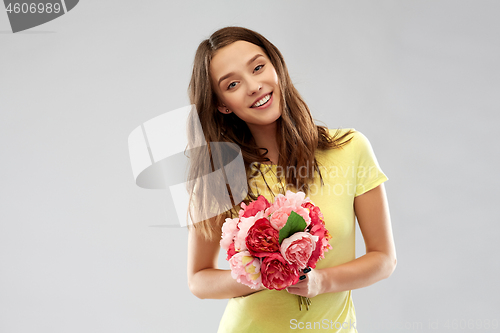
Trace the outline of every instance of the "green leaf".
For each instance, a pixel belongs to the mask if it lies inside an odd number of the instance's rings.
[[[307,225],[303,217],[296,213],[297,212],[292,211],[285,225],[280,229],[279,234],[279,243],[281,244],[284,239],[287,238],[297,232],[301,232],[304,231],[307,226]]]

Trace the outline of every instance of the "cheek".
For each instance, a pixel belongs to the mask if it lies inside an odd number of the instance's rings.
[[[236,109],[240,108],[242,104],[241,99],[238,95],[240,94],[237,94],[234,93],[229,96],[226,96],[225,98],[225,102],[226,106],[233,110]]]
[[[238,104],[237,101],[236,94],[232,93],[234,94],[229,95],[231,96],[226,96],[225,101],[226,99],[227,104],[232,105]]]
[[[277,71],[273,71],[271,80],[272,80],[273,83],[278,87],[278,91],[282,90],[281,89],[280,84],[277,73],[275,72]]]
[[[272,74],[272,78],[275,84],[279,85],[279,82],[277,73],[275,69],[273,68]]]

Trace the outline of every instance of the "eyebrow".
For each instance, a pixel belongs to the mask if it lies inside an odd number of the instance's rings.
[[[233,75],[234,75],[234,72],[231,72],[221,77],[218,81],[218,85],[220,86],[220,83],[224,80]],[[251,64],[253,62],[258,58],[264,56],[261,54],[257,54],[251,58],[247,63],[247,66]]]

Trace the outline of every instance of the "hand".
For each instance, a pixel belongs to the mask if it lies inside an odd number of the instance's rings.
[[[322,276],[318,270],[314,270],[310,268],[305,269],[300,271],[299,275],[306,277],[301,279],[295,284],[286,288],[289,293],[294,294],[305,297],[311,298],[319,294],[323,293],[322,288]]]

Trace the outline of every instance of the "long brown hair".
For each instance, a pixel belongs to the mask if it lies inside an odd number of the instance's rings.
[[[278,165],[284,168],[291,166],[296,170],[307,169],[307,176],[299,177],[293,172],[287,173],[285,179],[287,184],[296,184],[296,188],[307,193],[316,171],[321,176],[315,156],[315,149],[336,149],[347,143],[352,137],[346,138],[353,132],[349,131],[341,135],[339,130],[331,137],[326,127],[316,125],[306,104],[292,83],[283,56],[275,46],[259,33],[240,27],[225,27],[215,32],[207,39],[201,42],[196,52],[189,89],[190,102],[195,105],[202,127],[204,137],[210,149],[210,142],[228,142],[237,144],[241,149],[248,179],[252,172],[250,165],[255,162],[269,162],[266,150],[257,146],[247,125],[233,113],[223,114],[217,110],[217,97],[210,78],[210,63],[216,52],[220,49],[236,41],[246,41],[261,47],[265,52],[277,72],[281,94],[280,98],[281,116],[277,121],[277,141],[279,149],[279,158]],[[189,187],[190,197],[189,213],[193,222],[200,221],[192,218],[201,211],[217,205],[210,193],[213,184],[199,182]],[[192,225],[199,227],[208,240],[220,235],[221,226],[225,218],[237,215],[238,207],[233,208],[218,216]],[[213,163],[206,163],[211,157],[209,151],[205,149],[205,153],[191,154],[190,159],[189,179],[197,179],[213,171]],[[256,195],[248,185],[249,193],[246,202],[256,199]],[[196,196],[193,190],[196,186]]]

